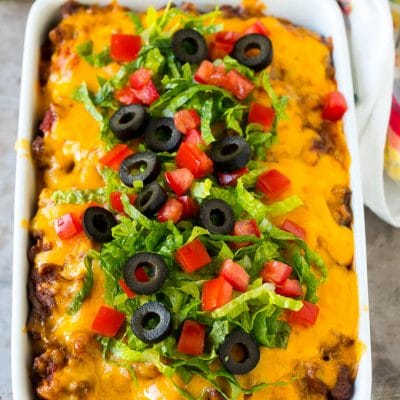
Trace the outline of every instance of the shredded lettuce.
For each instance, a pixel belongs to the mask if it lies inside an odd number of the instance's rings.
[[[76,189],[72,190],[57,190],[53,192],[51,197],[55,204],[83,204],[91,202],[95,202],[101,204],[105,203],[106,201],[105,191],[103,187],[98,189],[88,189],[80,190]]]
[[[80,57],[82,57],[86,62],[92,66],[97,67],[102,67],[106,66],[111,63],[112,59],[111,59],[109,47],[107,47],[99,53],[93,53],[93,42],[92,40],[79,44],[76,49]]]
[[[296,209],[304,204],[300,197],[296,195],[293,195],[283,200],[275,202],[268,206],[268,216],[272,218],[280,216],[290,212]]]

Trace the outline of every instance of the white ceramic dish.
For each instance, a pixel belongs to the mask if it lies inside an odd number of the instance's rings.
[[[22,75],[17,153],[15,204],[12,320],[12,383],[14,400],[28,400],[33,398],[29,376],[31,365],[30,343],[25,327],[28,315],[27,282],[29,267],[26,255],[29,243],[29,234],[25,223],[31,219],[35,201],[35,171],[28,150],[37,121],[36,107],[37,103],[38,67],[40,47],[50,28],[59,19],[59,8],[65,0],[36,0],[29,15],[26,30]],[[348,102],[349,108],[344,121],[347,142],[352,158],[351,172],[352,204],[354,215],[355,255],[355,266],[358,276],[360,309],[359,336],[365,348],[364,352],[360,361],[353,400],[371,400],[371,359],[370,334],[364,220],[356,125],[353,98],[353,88],[347,41],[343,19],[335,0],[265,0],[270,14],[290,20],[294,23],[311,29],[325,36],[333,37],[334,49],[333,57],[336,70],[336,77],[340,89],[344,94]],[[159,7],[165,4],[165,0],[142,1],[120,0],[120,3],[140,11],[144,11],[148,5]],[[210,9],[216,4],[236,4],[240,1],[213,0],[193,0],[201,8]],[[107,3],[110,1],[81,0],[84,4]]]

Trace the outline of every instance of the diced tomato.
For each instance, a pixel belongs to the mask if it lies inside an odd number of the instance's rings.
[[[250,108],[248,120],[249,123],[254,123],[261,124],[265,131],[269,131],[273,124],[275,117],[275,112],[273,108],[265,106],[259,103],[252,103]]]
[[[233,234],[236,236],[253,235],[259,238],[261,235],[259,228],[257,224],[256,220],[252,219],[248,220],[239,220],[235,222],[234,227]],[[236,249],[243,248],[241,247],[246,247],[252,244],[252,242],[241,242],[239,243],[234,243],[233,247]]]
[[[176,127],[179,131],[185,135],[189,133],[190,131],[199,127],[201,122],[200,116],[198,114],[196,110],[192,109],[185,110],[181,110],[174,114],[174,123]]]
[[[288,322],[295,325],[301,325],[305,327],[309,327],[314,325],[317,320],[319,312],[319,307],[312,303],[307,301],[303,301],[303,307],[298,311],[290,311],[287,318]]]
[[[183,168],[169,171],[164,174],[167,182],[173,191],[179,196],[184,195],[190,187],[194,179],[192,172],[187,168]]]
[[[96,315],[92,323],[92,330],[99,334],[103,336],[114,337],[118,332],[120,328],[125,320],[125,314],[116,310],[103,306],[101,306]]]
[[[199,206],[197,202],[195,200],[188,196],[182,196],[177,198],[177,200],[181,202],[183,206],[183,211],[182,218],[191,218],[197,216],[197,215],[199,211]]]
[[[141,48],[141,37],[137,35],[121,34],[113,34],[111,37],[111,41],[110,54],[112,59],[119,62],[128,62],[134,60],[137,56]]]
[[[244,100],[256,86],[247,78],[242,75],[236,70],[232,69],[226,76],[223,87],[230,92],[240,100]]]
[[[264,173],[259,176],[256,183],[256,188],[264,193],[270,199],[274,200],[280,197],[284,192],[290,188],[291,183],[289,179],[284,175],[274,168]]]
[[[236,42],[242,35],[240,32],[230,31],[221,31],[217,33],[215,37],[215,41],[224,43],[235,44]]]
[[[233,287],[224,278],[220,276],[220,277],[208,281],[203,285],[202,292],[202,311],[212,311],[220,307],[229,302],[232,298]]]
[[[134,89],[130,87],[124,87],[126,88],[119,89],[115,94],[115,98],[120,102],[123,104],[127,105],[136,104],[140,103],[140,101],[136,96]]]
[[[147,282],[149,281],[149,277],[144,267],[138,267],[135,271],[135,275],[137,279],[141,282]]]
[[[205,141],[204,140],[201,135],[201,132],[197,129],[193,129],[189,131],[189,133],[185,135],[183,141],[187,143],[191,143],[197,145],[206,145]]]
[[[176,223],[181,219],[183,212],[183,204],[176,199],[172,198],[169,198],[160,210],[158,211],[157,218],[159,222],[166,222],[170,220],[174,223]]]
[[[196,239],[178,249],[175,255],[175,258],[177,262],[185,272],[190,273],[195,271],[205,266],[211,262],[211,259],[206,249],[202,243],[199,239]]]
[[[191,143],[183,142],[180,146],[175,159],[177,166],[181,168],[187,168],[191,171],[195,178],[200,178],[212,172],[213,168],[213,163],[209,157],[201,150],[195,145]]]
[[[281,285],[288,279],[292,272],[293,268],[286,264],[278,261],[269,261],[265,263],[263,268],[260,274],[264,281],[265,282],[271,282],[277,285]]]
[[[306,240],[306,231],[300,226],[294,222],[288,219],[286,219],[283,223],[281,227],[282,229],[295,235],[304,240]]]
[[[136,295],[127,285],[123,279],[121,279],[118,281],[119,285],[124,292],[128,297],[129,298],[134,298]]]
[[[220,185],[225,186],[235,186],[239,178],[249,172],[249,168],[245,167],[238,170],[234,171],[230,173],[218,173],[217,175]]]
[[[247,28],[244,32],[246,35],[251,34],[259,34],[267,36],[269,35],[269,31],[268,30],[263,23],[259,20],[257,20],[254,24]]]
[[[209,79],[208,83],[219,87],[224,87],[225,82],[226,78],[226,72],[225,67],[222,63],[221,65],[215,66],[213,71],[210,76]]]
[[[209,46],[209,57],[213,60],[219,59],[223,59],[223,58],[231,53],[235,45],[227,42],[214,41],[216,42],[211,42]]]
[[[63,240],[71,237],[81,232],[82,230],[82,226],[78,219],[71,213],[67,213],[54,221],[54,227],[57,234],[59,238]]]
[[[186,320],[183,325],[182,331],[178,342],[177,349],[180,353],[196,356],[200,356],[204,351],[205,337],[206,330],[204,325],[200,324],[196,321]]]
[[[303,295],[302,287],[299,281],[295,279],[286,279],[281,285],[276,287],[276,293],[287,297],[299,297]]]
[[[134,153],[126,144],[118,144],[109,151],[99,160],[102,165],[112,168],[118,172],[120,165],[123,160]]]
[[[341,119],[347,110],[347,103],[345,98],[342,93],[337,91],[329,93],[325,98],[322,113],[322,118],[330,121],[335,122]]]
[[[154,102],[159,99],[160,96],[154,84],[150,79],[140,90],[134,90],[135,96],[139,99],[142,104],[146,105],[150,105]]]
[[[145,68],[140,68],[134,72],[130,77],[130,84],[132,88],[136,90],[140,90],[144,88],[149,82],[151,79],[153,73],[151,69]]]
[[[242,266],[235,262],[231,259],[227,259],[223,262],[220,275],[235,289],[243,292],[247,289],[250,277],[249,275]]]
[[[215,66],[209,61],[208,60],[204,60],[199,66],[194,76],[194,78],[197,82],[202,83],[204,84],[209,82],[210,77],[214,71]]]
[[[120,213],[124,213],[124,209],[121,198],[122,193],[118,191],[110,193],[110,204],[112,208],[116,211]],[[137,195],[135,194],[128,194],[129,201],[132,205],[134,204],[137,197]]]

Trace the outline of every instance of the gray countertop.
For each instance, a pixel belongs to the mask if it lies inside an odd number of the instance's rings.
[[[24,28],[27,15],[31,1],[2,1],[0,3],[0,156],[0,194],[0,230],[2,237],[0,244],[0,334],[0,400],[11,400],[10,355],[11,285],[12,271],[12,216],[15,162],[14,145],[16,140],[20,75]],[[400,240],[400,231],[388,226],[366,209],[367,240],[372,341],[374,377],[373,382],[374,400],[393,400],[400,399],[400,268],[399,262]]]

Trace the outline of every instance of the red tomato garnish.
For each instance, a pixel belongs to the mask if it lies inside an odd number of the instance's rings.
[[[121,278],[118,282],[121,288],[128,297],[129,298],[134,298],[136,295],[127,285],[123,279]]]
[[[54,221],[54,227],[57,234],[59,238],[63,240],[71,237],[81,232],[82,230],[82,226],[76,217],[72,213],[67,213],[60,217]]]
[[[149,281],[149,277],[144,267],[138,267],[135,272],[135,275],[137,279],[141,282],[147,282]]]
[[[154,84],[150,79],[140,90],[134,90],[135,96],[139,99],[142,104],[146,105],[150,105],[154,102],[159,99],[160,95],[157,90],[157,89]]]
[[[205,337],[206,330],[204,325],[200,324],[196,321],[186,320],[183,325],[182,331],[178,342],[177,349],[180,353],[188,354],[189,355],[198,356],[202,354],[204,349]]]
[[[322,118],[330,121],[335,122],[341,119],[347,110],[347,103],[345,98],[341,92],[335,91],[337,92],[332,92],[325,97],[324,102],[322,113]]]
[[[167,182],[171,188],[178,196],[183,196],[190,187],[194,179],[192,172],[187,168],[183,168],[169,171],[164,174]]]
[[[235,186],[239,178],[249,172],[249,168],[245,167],[238,170],[228,173],[218,173],[217,175],[220,185],[225,186]]]
[[[306,240],[306,231],[300,226],[294,222],[288,219],[286,219],[283,223],[281,227],[282,229],[295,235],[304,240]]]
[[[118,191],[110,193],[110,204],[112,208],[116,211],[120,213],[124,213],[124,209],[121,198],[122,193]],[[128,196],[130,204],[134,205],[137,195],[135,194],[128,194]]]
[[[117,171],[119,170],[120,165],[123,160],[134,153],[126,144],[118,144],[109,151],[99,160],[102,165],[107,166]]]
[[[233,234],[236,236],[253,235],[259,238],[261,235],[259,228],[257,224],[256,220],[252,219],[248,220],[239,220],[235,222]],[[252,242],[242,242],[238,243],[234,243],[233,247],[237,249],[240,248],[248,246],[252,244]]]
[[[295,279],[286,279],[281,285],[276,287],[276,293],[287,297],[299,297],[303,295],[302,287],[299,281]]]
[[[244,100],[256,86],[247,78],[242,75],[236,70],[232,69],[226,76],[223,86],[225,89],[229,91],[240,100]]]
[[[202,292],[202,311],[212,311],[222,306],[227,303],[232,299],[232,295],[233,289],[230,283],[227,282],[222,276],[208,281],[203,285]]]
[[[170,220],[174,223],[176,223],[181,219],[183,212],[183,207],[182,203],[177,200],[178,199],[171,198],[167,200],[167,201],[159,211],[158,210],[157,218],[159,222],[166,222]]]
[[[223,262],[220,275],[235,289],[242,292],[246,291],[249,281],[250,277],[249,275],[242,266],[236,263],[231,259],[227,259]]]
[[[269,131],[273,124],[275,117],[275,112],[273,108],[265,106],[261,104],[257,103],[252,103],[250,108],[248,120],[249,123],[256,123],[262,125],[265,131]]]
[[[319,311],[319,307],[312,303],[307,301],[303,301],[303,307],[298,311],[289,311],[287,319],[290,324],[301,325],[305,327],[309,327],[315,324],[318,317]]]
[[[215,39],[216,42],[228,43],[234,45],[236,42],[242,35],[240,32],[230,31],[221,31],[216,34]]]
[[[200,116],[198,114],[196,110],[192,109],[188,109],[186,110],[182,110],[175,113],[174,118],[174,123],[176,127],[179,131],[185,135],[189,133],[190,131],[199,127],[201,122]]]
[[[145,68],[140,68],[134,72],[130,77],[130,84],[132,88],[136,90],[140,90],[144,88],[149,82],[151,79],[153,73],[151,69]]]
[[[260,34],[266,36],[270,35],[268,30],[263,23],[259,20],[257,20],[254,24],[247,28],[244,32],[246,35],[251,34]]]
[[[194,76],[194,78],[197,82],[202,83],[204,84],[209,82],[210,77],[214,71],[215,66],[209,61],[208,60],[204,60],[200,65],[196,72]]]
[[[183,141],[187,143],[191,143],[197,145],[206,145],[205,141],[204,140],[201,135],[201,132],[197,129],[191,129],[184,137]]]
[[[220,87],[224,87],[225,82],[226,78],[226,72],[225,67],[223,64],[216,66],[215,65],[214,69],[209,78],[209,84],[214,85]]]
[[[227,42],[223,42],[215,41],[216,42],[211,42],[209,46],[209,56],[212,60],[221,59],[228,55],[232,52],[234,46],[235,45]]]
[[[261,191],[270,199],[274,200],[280,197],[284,192],[290,188],[291,183],[289,179],[284,175],[275,169],[272,169],[260,175],[257,180],[256,187],[259,191]]]
[[[120,328],[125,320],[125,314],[116,310],[103,306],[101,306],[96,315],[92,323],[92,330],[99,334],[103,336],[114,337],[118,332]]]
[[[137,56],[141,48],[141,37],[137,35],[121,34],[113,34],[111,37],[111,41],[110,54],[112,59],[119,62],[128,62],[134,60]]]
[[[288,279],[292,272],[293,268],[287,264],[277,261],[269,261],[264,264],[264,267],[260,273],[261,277],[263,278],[264,282],[271,282],[277,285],[281,285]]]
[[[195,271],[205,266],[211,262],[211,259],[206,249],[202,243],[199,239],[196,239],[191,242],[185,245],[178,249],[175,255],[175,258],[177,262],[185,272],[190,273]]]
[[[136,96],[134,89],[130,87],[124,87],[126,88],[119,89],[115,94],[115,98],[120,102],[123,104],[127,105],[136,104],[140,103],[140,101]]]
[[[197,215],[199,211],[199,206],[195,200],[188,196],[182,196],[177,198],[177,200],[181,202],[183,206],[183,211],[182,218],[191,218],[197,216]]]
[[[180,146],[175,159],[177,166],[181,168],[187,168],[191,171],[195,178],[200,178],[212,172],[213,168],[213,163],[209,157],[201,150],[195,145],[191,143],[183,142]]]

